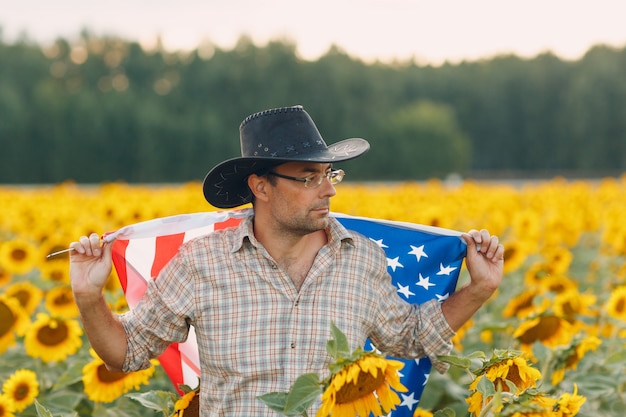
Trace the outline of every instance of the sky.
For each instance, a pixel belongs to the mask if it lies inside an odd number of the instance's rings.
[[[445,62],[456,63],[465,60],[487,59],[500,54],[513,54],[528,58],[549,51],[566,60],[578,60],[591,46],[602,44],[620,48],[626,47],[626,0],[528,0],[520,1],[498,0],[318,0],[310,1],[264,0],[111,0],[105,1],[83,0],[0,0],[0,25],[3,41],[10,42],[25,34],[31,41],[46,44],[59,37],[69,40],[77,39],[84,28],[93,34],[117,36],[151,46],[159,35],[166,48],[174,50],[192,50],[208,40],[222,49],[231,49],[242,35],[250,36],[259,47],[271,40],[282,39],[294,42],[301,58],[314,60],[325,53],[334,44],[350,55],[368,62],[412,59],[421,64],[439,65]]]

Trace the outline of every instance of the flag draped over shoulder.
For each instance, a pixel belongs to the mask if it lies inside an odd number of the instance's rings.
[[[443,302],[455,289],[467,248],[459,232],[409,223],[396,222],[331,213],[348,229],[356,231],[368,237],[386,252],[388,271],[399,296],[410,303],[421,303],[434,298]],[[147,289],[148,280],[155,279],[162,268],[177,252],[179,246],[188,240],[222,229],[236,226],[242,219],[251,214],[250,209],[199,213],[161,218],[131,225],[105,235],[104,240],[113,242],[113,261],[129,306],[132,310]],[[174,385],[185,384],[192,387],[197,386],[200,373],[200,364],[195,335],[192,326],[188,340],[184,343],[173,343],[158,359]],[[431,369],[431,363],[426,357],[418,360],[401,360],[406,364],[402,371],[401,381],[410,391],[399,394],[403,402],[391,415],[395,417],[412,416],[417,405]],[[370,350],[374,348],[367,341],[365,348]]]

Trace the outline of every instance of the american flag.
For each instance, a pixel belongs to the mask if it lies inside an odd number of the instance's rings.
[[[346,228],[360,233],[368,237],[385,251],[389,273],[400,297],[411,303],[421,303],[431,299],[445,300],[455,289],[467,247],[457,231],[415,224],[350,216],[338,213],[332,213]],[[245,217],[251,215],[250,209],[171,216],[135,224],[105,235],[103,240],[110,241],[115,240],[113,247],[113,261],[129,306],[133,308],[146,290],[148,280],[156,278],[160,270],[176,253],[179,246],[189,240],[222,229],[235,226]],[[184,384],[193,387],[197,386],[200,373],[200,361],[193,327],[186,343],[173,343],[158,359],[174,385]],[[400,360],[405,363],[401,376],[401,381],[408,389],[407,393],[399,393],[402,403],[389,415],[395,417],[411,417],[418,404],[432,366],[428,358],[422,358],[417,360]],[[365,349],[370,350],[375,348],[367,341]]]

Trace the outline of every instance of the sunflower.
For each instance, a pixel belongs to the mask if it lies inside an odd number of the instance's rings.
[[[341,370],[333,375],[328,386],[322,395],[322,405],[317,414],[318,417],[325,417],[331,414],[338,417],[345,416],[355,416],[368,417],[371,413],[375,416],[385,415],[401,402],[398,396],[391,388],[397,391],[406,392],[407,388],[402,385],[399,378],[398,372],[405,365],[401,362],[387,359],[374,352],[364,352],[357,360],[344,366]]]
[[[546,277],[540,281],[539,286],[547,291],[555,294],[559,294],[568,291],[577,289],[577,283],[572,279],[563,275],[557,274]]]
[[[506,318],[510,317],[525,318],[533,314],[537,314],[543,312],[549,307],[550,301],[544,298],[539,306],[534,303],[537,298],[543,292],[537,287],[533,287],[526,290],[510,300],[502,312],[502,316]]]
[[[564,376],[565,370],[572,369],[576,369],[578,364],[587,352],[596,350],[598,346],[602,343],[600,339],[594,336],[588,336],[584,338],[580,337],[575,338],[570,345],[563,348],[555,350],[555,354],[554,354],[556,362],[555,369],[552,375],[551,380],[552,384],[555,385],[559,384],[562,380]]]
[[[626,321],[626,286],[620,286],[613,290],[608,300],[605,308],[609,316],[622,321]]]
[[[16,238],[0,245],[0,262],[7,271],[12,274],[24,274],[32,270],[37,263],[38,252],[36,246],[28,240],[21,238]]]
[[[47,310],[52,316],[70,319],[78,317],[79,313],[77,306],[74,301],[73,293],[71,287],[67,286],[59,286],[49,290],[45,297],[45,305]]]
[[[536,387],[537,383],[542,377],[540,372],[536,369],[529,365],[527,360],[522,352],[508,351],[495,351],[493,357],[483,365],[484,366],[475,372],[477,376],[471,384],[469,388],[473,393],[466,401],[469,405],[468,411],[479,414],[483,406],[488,401],[484,401],[482,393],[478,390],[478,386],[481,380],[485,378],[492,382],[495,387],[503,392],[510,392],[509,382],[515,386],[516,391],[514,394],[518,395],[530,388]]]
[[[57,283],[70,284],[69,270],[69,266],[67,261],[60,262],[59,260],[54,262],[47,262],[42,264],[39,269],[42,278]]]
[[[555,295],[553,309],[556,315],[566,317],[571,320],[580,315],[593,316],[593,311],[589,308],[595,305],[596,301],[596,296],[589,294],[581,294],[575,289],[571,289]]]
[[[571,263],[573,259],[573,254],[567,249],[560,246],[552,246],[543,250],[541,254],[547,264],[551,265],[551,269],[554,274],[565,274],[569,269]]]
[[[8,286],[5,292],[6,295],[17,299],[24,310],[29,316],[33,314],[43,297],[43,291],[34,285],[27,281],[21,281]]]
[[[570,323],[564,318],[550,313],[546,313],[526,320],[520,323],[512,335],[524,346],[528,347],[537,341],[548,347],[552,348],[569,343],[577,330],[576,326]]]
[[[15,411],[20,412],[24,410],[28,406],[34,403],[35,399],[39,394],[39,384],[35,372],[27,369],[20,369],[11,375],[4,383],[2,387],[3,394],[10,398],[14,405]]]
[[[193,390],[185,394],[175,402],[174,409],[174,414],[170,417],[183,417],[186,415],[190,417],[199,415],[199,395],[198,390]]]
[[[63,360],[68,356],[76,353],[82,345],[82,341],[81,336],[83,332],[79,324],[76,320],[71,320],[59,318],[54,318],[44,313],[39,313],[35,321],[26,332],[24,340],[24,346],[26,353],[32,357],[36,357],[40,358],[45,362]]]
[[[506,261],[504,264],[503,274],[507,274],[517,270],[522,266],[530,254],[529,245],[523,241],[519,240],[512,240],[505,242],[504,247],[505,247],[504,258]]]
[[[28,316],[21,306],[18,300],[12,297],[9,297],[4,294],[0,294],[0,353],[4,352],[9,347],[15,344],[15,333],[19,336],[23,335],[28,327],[29,321]]]
[[[564,417],[575,416],[579,411],[582,405],[586,402],[586,397],[578,395],[578,391],[576,383],[574,384],[574,390],[572,394],[567,393],[563,393],[558,400],[556,405],[554,406],[555,410],[553,415],[559,417]]]
[[[12,280],[12,276],[6,269],[1,266],[0,267],[0,287],[2,287],[8,284]]]
[[[12,399],[4,394],[0,394],[0,417],[15,417],[15,407],[13,403]]]
[[[84,390],[89,399],[95,402],[111,402],[133,389],[139,389],[140,385],[148,383],[150,377],[154,374],[156,361],[151,361],[153,365],[149,368],[140,371],[128,373],[112,371],[108,370],[103,362],[92,349],[89,350],[93,359],[82,368],[83,378]]]

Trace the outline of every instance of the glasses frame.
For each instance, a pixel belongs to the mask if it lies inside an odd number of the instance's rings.
[[[317,174],[313,174],[309,176],[305,177],[295,177],[282,174],[272,171],[268,171],[265,175],[272,175],[281,178],[304,183],[305,188],[316,188],[320,186],[325,178],[328,179],[331,185],[336,185],[342,181],[345,174],[344,170],[340,169],[333,169],[323,173]],[[318,180],[316,184],[314,180],[316,176],[319,177],[319,182]]]

